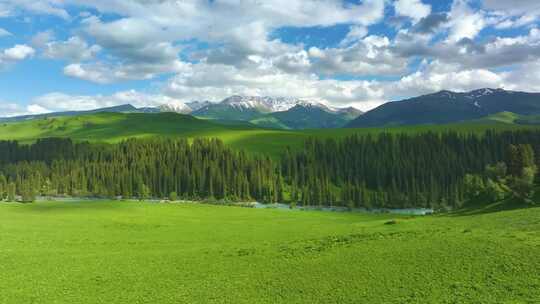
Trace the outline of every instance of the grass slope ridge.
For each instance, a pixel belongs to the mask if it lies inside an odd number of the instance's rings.
[[[181,137],[185,138],[204,137],[210,137],[219,138],[232,148],[245,150],[254,153],[261,153],[276,157],[282,154],[288,146],[294,149],[302,147],[305,140],[311,137],[324,139],[329,138],[338,139],[355,134],[377,134],[385,132],[400,133],[443,132],[452,131],[469,133],[474,132],[482,133],[490,129],[503,130],[510,130],[535,128],[539,126],[531,126],[495,123],[491,122],[463,124],[408,126],[404,127],[325,129],[297,130],[287,130],[267,129],[251,125],[244,122],[236,122],[228,121],[225,125],[211,120],[198,119],[188,115],[172,113],[158,113],[154,114],[136,113],[99,113],[70,117],[56,117],[9,123],[0,123],[0,140],[16,140],[28,143],[40,138],[51,137],[67,137],[80,141],[115,143],[133,137],[139,138],[160,137]]]
[[[486,116],[480,119],[471,121],[471,122],[484,123],[484,124],[489,123],[501,123],[505,124],[528,125],[540,125],[540,115],[521,115],[511,112],[505,111]]]
[[[96,202],[51,202],[31,204],[0,204],[0,220],[2,231],[0,242],[0,268],[3,288],[0,303],[255,303],[530,303],[536,303],[540,296],[540,208],[463,215],[457,214],[422,217],[408,217],[382,214],[303,212],[182,204]],[[395,225],[384,225],[391,220],[395,220]]]
[[[113,142],[132,137],[139,137],[166,136],[181,134],[187,137],[193,135],[202,136],[207,133],[216,133],[226,130],[243,130],[250,129],[250,126],[233,124],[225,126],[208,121],[198,119],[188,115],[173,113],[157,113],[153,114],[137,113],[99,113],[90,115],[83,115],[72,117],[55,117],[15,123],[5,123],[0,126],[0,138],[5,139],[13,139],[23,141],[31,141],[38,138],[51,137],[68,137],[81,140]]]

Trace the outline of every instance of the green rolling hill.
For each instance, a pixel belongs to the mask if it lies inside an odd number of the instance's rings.
[[[495,114],[489,115],[485,117],[478,120],[476,121],[483,123],[500,123],[513,124],[522,116],[514,113],[513,112],[503,111],[505,112],[500,112]]]
[[[474,122],[483,124],[496,123],[508,124],[525,125],[540,125],[540,115],[520,115],[512,112],[505,111],[496,113],[470,122]]]
[[[4,139],[14,139],[22,141],[31,141],[37,138],[48,137],[68,137],[83,140],[113,142],[132,137],[140,137],[163,136],[178,134],[182,134],[186,136],[203,134],[207,132],[213,133],[228,130],[244,129],[249,127],[231,125],[225,126],[207,121],[197,119],[192,116],[172,113],[149,114],[137,113],[100,113],[98,114],[84,115],[69,117],[54,117],[11,123],[5,123],[0,126],[0,136]]]
[[[279,130],[259,127],[242,122],[236,123],[232,122],[220,123],[215,121],[199,119],[188,115],[172,113],[158,113],[154,114],[136,113],[97,113],[68,117],[51,117],[25,121],[0,124],[0,140],[16,140],[29,143],[39,138],[52,137],[66,137],[82,141],[114,143],[128,138],[175,137],[193,138],[198,137],[214,137],[222,140],[231,147],[255,153],[262,153],[277,156],[288,146],[294,149],[302,146],[304,140],[310,137],[329,138],[337,139],[354,134],[375,134],[383,132],[403,133],[434,132],[442,132],[452,130],[460,132],[483,132],[488,129],[507,130],[539,127],[531,125],[520,125],[492,120],[478,121],[465,124],[429,125],[374,128],[317,129],[299,130]]]

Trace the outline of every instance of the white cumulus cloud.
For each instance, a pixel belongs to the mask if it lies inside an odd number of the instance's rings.
[[[423,18],[428,16],[431,12],[431,6],[423,3],[421,0],[397,0],[394,5],[395,11],[397,15],[409,17],[416,21],[418,21]]]
[[[49,42],[45,43],[43,53],[47,58],[58,59],[64,59],[69,61],[76,62],[91,60],[95,57],[97,53],[101,51],[101,47],[97,45],[90,45],[80,37],[74,36],[65,41],[57,41]]]
[[[450,13],[450,30],[449,39],[454,42],[465,38],[474,39],[486,25],[485,17],[482,11],[476,11],[472,9],[468,1],[469,0],[454,0]]]
[[[0,69],[3,69],[17,62],[31,57],[35,54],[35,50],[33,48],[23,44],[19,44],[7,49],[5,49],[0,51]]]

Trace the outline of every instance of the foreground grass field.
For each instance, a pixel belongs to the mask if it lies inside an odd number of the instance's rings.
[[[516,125],[509,121],[495,120],[489,120],[460,124],[375,128],[348,129],[281,130],[260,128],[244,123],[218,123],[206,120],[197,119],[191,116],[171,113],[151,114],[144,114],[101,113],[72,117],[62,117],[42,119],[20,122],[0,124],[0,140],[17,140],[23,142],[31,142],[39,138],[50,137],[68,137],[78,140],[113,143],[133,137],[141,138],[156,137],[183,137],[187,138],[202,137],[218,137],[231,147],[255,153],[263,153],[274,156],[281,154],[287,146],[294,149],[302,146],[305,139],[312,137],[337,139],[354,134],[377,134],[383,132],[403,133],[436,132],[442,132],[451,130],[459,132],[475,132],[482,133],[487,130],[493,129],[500,130],[510,130],[539,127],[535,126]]]
[[[410,218],[392,216],[398,224],[385,225],[391,215],[265,210],[199,205],[158,204],[127,202],[48,202],[24,205],[0,203],[0,303],[538,303],[540,296],[540,208],[492,212],[475,212],[460,214]]]

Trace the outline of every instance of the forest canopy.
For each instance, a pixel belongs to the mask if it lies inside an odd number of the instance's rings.
[[[31,201],[40,196],[113,197],[147,199],[160,198],[195,200],[248,201],[255,200],[266,203],[284,202],[293,205],[345,206],[355,208],[459,207],[467,200],[482,193],[492,193],[494,188],[505,194],[526,198],[528,194],[520,191],[536,181],[540,155],[540,131],[518,131],[496,132],[489,131],[481,135],[451,133],[426,133],[411,135],[400,134],[354,135],[341,140],[308,139],[302,149],[284,151],[282,158],[277,160],[261,155],[253,155],[230,149],[217,139],[196,139],[189,143],[186,139],[132,139],[116,144],[93,144],[62,138],[42,139],[28,146],[14,141],[0,141],[0,199]]]

